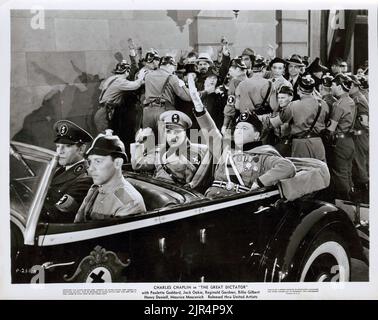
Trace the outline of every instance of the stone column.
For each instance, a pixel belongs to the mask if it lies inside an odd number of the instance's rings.
[[[309,31],[308,26],[308,11],[292,11],[288,10],[284,11],[278,10],[276,12],[276,18],[278,23],[276,26],[276,37],[278,46],[276,50],[277,56],[285,58],[295,53],[302,55],[308,55],[308,42],[309,38],[308,35]]]

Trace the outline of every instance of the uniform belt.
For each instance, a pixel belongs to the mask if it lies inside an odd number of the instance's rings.
[[[354,136],[358,136],[362,135],[366,133],[368,133],[368,131],[364,129],[360,129],[358,130],[353,130],[353,132],[352,132]]]
[[[343,139],[345,138],[354,136],[354,133],[353,132],[349,132],[347,133],[336,133],[335,136],[336,139]]]
[[[320,136],[318,134],[313,132],[308,132],[310,133],[305,133],[294,135],[291,137],[294,139],[303,139],[316,138]]]
[[[235,191],[238,193],[242,192],[246,192],[250,191],[250,188],[231,182],[228,182],[215,180],[212,184],[212,187],[219,187],[223,189],[225,189],[229,191]]]
[[[158,98],[151,98],[147,103],[146,101],[145,106],[164,106],[166,102],[166,99],[157,97]]]

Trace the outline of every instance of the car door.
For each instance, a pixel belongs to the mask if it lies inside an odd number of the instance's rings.
[[[272,205],[280,198],[278,190],[265,190],[247,194],[241,194],[224,198],[213,202],[208,211],[204,213],[195,233],[199,234],[202,245],[201,270],[202,274],[200,277],[201,281],[238,281],[240,274],[242,264],[249,260],[252,253],[257,252],[261,247],[265,245],[266,234],[271,228],[271,216],[274,212]]]
[[[43,259],[43,263],[47,268],[46,277],[48,282],[126,282],[144,281],[153,277],[150,266],[155,263],[154,259],[158,251],[152,244],[159,229],[159,221],[158,212],[155,210],[142,215],[132,216],[104,221],[97,221],[75,224],[48,224],[46,232],[38,236],[38,243]]]

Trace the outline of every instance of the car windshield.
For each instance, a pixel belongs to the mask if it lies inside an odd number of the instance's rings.
[[[10,147],[10,201],[11,209],[17,212],[26,218],[29,213],[35,195],[43,175],[53,155],[53,153],[47,150],[19,143],[12,143]]]

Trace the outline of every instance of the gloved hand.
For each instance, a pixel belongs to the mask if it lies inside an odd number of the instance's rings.
[[[135,137],[135,141],[139,143],[143,143],[147,138],[149,136],[153,135],[153,132],[151,128],[147,127],[148,128],[139,129]]]
[[[200,98],[198,91],[195,85],[193,73],[189,73],[188,76],[188,82],[189,92],[196,111],[197,112],[199,113],[204,111],[205,109]]]

